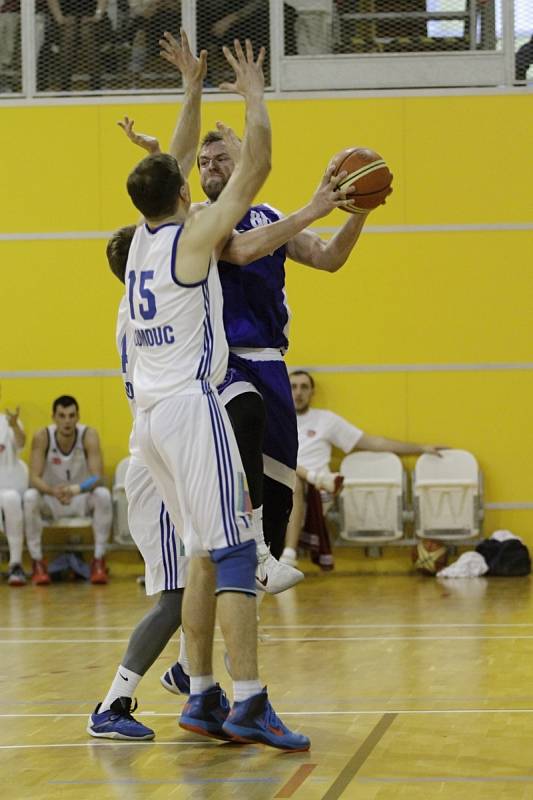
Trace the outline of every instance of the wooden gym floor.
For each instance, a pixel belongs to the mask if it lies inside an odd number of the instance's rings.
[[[116,577],[107,587],[73,584],[15,589],[0,585],[1,706],[0,711],[0,772],[4,798],[127,800],[266,800],[293,797],[297,800],[420,800],[533,798],[533,615],[530,579],[468,579],[443,582],[415,575],[359,576],[341,569],[338,574],[310,575],[302,585],[276,598],[267,598],[261,608],[260,664],[275,706],[289,725],[305,732],[313,739],[310,753],[286,755],[262,746],[235,746],[195,737],[178,728],[176,718],[183,701],[163,691],[158,676],[173,662],[177,649],[171,644],[139,686],[140,718],[156,730],[156,742],[134,744],[91,739],[85,732],[87,716],[104,694],[123,653],[130,630],[150,604],[131,576]],[[222,645],[218,634],[215,654],[217,675],[228,690],[232,687],[222,665]]]

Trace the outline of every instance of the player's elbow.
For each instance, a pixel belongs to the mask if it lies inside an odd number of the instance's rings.
[[[223,259],[232,264],[239,266],[245,266],[254,260],[252,250],[245,245],[239,245],[231,248],[230,253],[223,253]]]
[[[331,259],[331,260],[326,261],[323,267],[324,270],[329,272],[334,273],[341,269],[345,262],[340,260]]]
[[[313,262],[315,267],[327,272],[334,273],[340,269],[346,261],[333,253],[329,253],[325,247],[321,247],[316,249],[313,255]]]

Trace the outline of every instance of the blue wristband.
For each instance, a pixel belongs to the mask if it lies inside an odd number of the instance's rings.
[[[99,476],[92,475],[79,484],[80,488],[80,492],[88,492],[92,490],[95,485],[100,480]]]

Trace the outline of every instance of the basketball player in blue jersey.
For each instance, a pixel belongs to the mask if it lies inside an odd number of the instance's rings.
[[[257,541],[258,555],[257,585],[259,589],[275,592],[289,587],[303,577],[300,572],[286,573],[287,565],[279,564],[275,559],[282,551],[286,527],[292,504],[292,488],[295,478],[297,440],[295,415],[286,368],[282,356],[287,346],[289,314],[284,287],[285,242],[291,245],[291,258],[318,268],[334,271],[342,266],[361,232],[366,215],[356,215],[328,243],[304,228],[344,204],[348,195],[337,190],[344,173],[334,177],[335,164],[331,162],[312,200],[302,209],[286,217],[267,205],[253,207],[237,227],[244,235],[235,235],[224,248],[221,261],[221,275],[224,297],[224,322],[230,347],[230,367],[219,389],[233,425],[248,482],[254,517],[261,532]],[[219,131],[210,133],[204,138],[198,158],[202,186],[210,202],[214,202],[228,181],[238,159],[240,143],[231,130],[219,123]],[[160,152],[156,137],[134,133],[132,123],[127,117],[121,125],[131,141],[150,152]],[[171,37],[166,35],[169,53],[177,48]],[[273,554],[263,541],[263,528]],[[263,485],[267,494],[263,510]]]
[[[230,349],[229,368],[219,390],[233,425],[247,478],[255,517],[261,520],[265,538],[275,559],[281,555],[292,504],[297,448],[297,427],[289,380],[283,357],[288,345],[290,315],[285,292],[285,256],[305,265],[332,272],[342,267],[356,243],[366,220],[366,214],[352,214],[343,227],[327,242],[305,228],[347,200],[340,192],[334,193],[343,175],[333,176],[335,166],[332,162],[328,168],[318,191],[330,190],[329,205],[311,203],[284,219],[278,210],[266,204],[251,207],[236,227],[236,234],[226,247],[219,265],[224,301],[224,324]],[[240,142],[221,126],[221,130],[208,133],[201,145],[198,156],[201,185],[210,203],[215,202],[227,183],[239,158]],[[133,133],[131,126],[122,126],[133,142],[147,149],[159,146],[154,138]],[[258,545],[258,585],[269,581],[269,574],[261,569],[261,562],[271,564],[270,552]],[[256,237],[241,238],[238,234],[251,231],[258,233]],[[271,577],[276,578],[275,570],[271,569]]]
[[[287,729],[275,714],[258,679],[255,592],[256,550],[246,481],[232,427],[215,390],[226,370],[228,352],[222,321],[222,296],[216,261],[225,241],[270,171],[270,126],[263,98],[262,49],[256,62],[249,41],[245,53],[236,41],[235,56],[225,47],[224,54],[235,71],[236,81],[223,87],[243,95],[246,102],[246,129],[240,161],[219,202],[191,213],[189,192],[174,158],[168,155],[148,156],[128,177],[128,192],[147,223],[137,229],[129,252],[126,280],[131,325],[137,354],[134,376],[137,411],[135,427],[141,454],[171,515],[182,533],[187,553],[192,555],[183,608],[183,623],[187,638],[191,676],[191,694],[179,720],[182,727],[206,735],[243,742],[255,741],[290,750],[308,750],[310,740]],[[230,712],[224,693],[212,677],[212,645],[215,607],[213,595],[218,595],[218,615],[232,667],[235,700]]]

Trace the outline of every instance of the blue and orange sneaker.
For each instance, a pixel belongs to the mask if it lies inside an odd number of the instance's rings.
[[[223,730],[235,741],[246,743],[262,743],[280,749],[293,752],[306,751],[310,748],[310,740],[306,736],[290,731],[279,718],[269,702],[267,692],[265,687],[262,692],[251,697],[244,701],[234,703],[228,716],[223,725]]]
[[[191,695],[183,708],[179,721],[179,727],[192,732],[226,741],[231,740],[230,736],[223,731],[223,724],[230,710],[229,702],[225,693],[218,683],[199,694]]]
[[[190,679],[186,672],[178,661],[160,677],[160,682],[163,687],[173,694],[190,694]]]
[[[131,712],[136,710],[137,702],[132,706],[132,699],[127,697],[121,697],[114,700],[109,709],[99,713],[100,705],[99,703],[88,719],[87,732],[93,737],[136,741],[153,739],[155,735],[153,730],[134,719]]]

